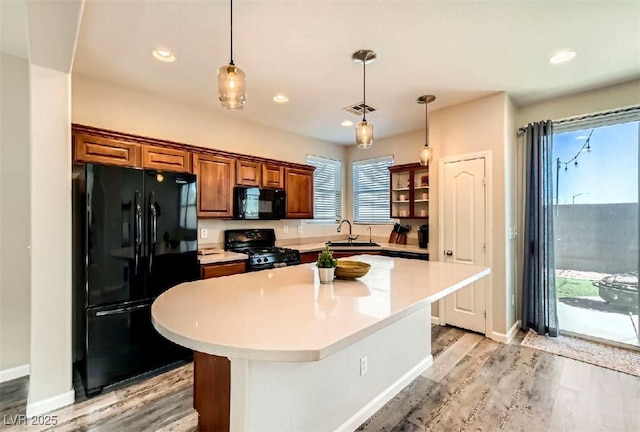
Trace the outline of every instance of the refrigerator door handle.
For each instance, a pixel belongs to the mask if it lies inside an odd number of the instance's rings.
[[[118,314],[143,309],[148,307],[148,305],[146,304],[141,304],[143,305],[139,305],[108,310],[96,312],[95,315],[97,317]]]
[[[153,258],[155,250],[155,244],[157,240],[157,213],[155,203],[155,194],[152,190],[149,195],[149,206],[151,221],[151,230],[149,242],[149,263],[148,272],[151,273],[153,262]]]
[[[140,248],[142,244],[142,207],[140,203],[140,192],[136,189],[134,198],[135,216],[135,222],[134,227],[135,231],[134,238],[134,248],[135,270],[135,274],[138,274],[140,254]]]

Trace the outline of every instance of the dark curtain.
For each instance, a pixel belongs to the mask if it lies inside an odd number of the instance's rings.
[[[532,329],[541,335],[557,336],[559,332],[558,327],[555,274],[554,206],[553,201],[553,128],[551,120],[530,124],[525,129],[525,153],[526,157],[525,168],[525,215],[523,308],[522,327]]]

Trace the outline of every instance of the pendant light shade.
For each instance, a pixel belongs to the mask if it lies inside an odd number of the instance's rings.
[[[223,107],[230,110],[238,110],[243,109],[246,98],[245,89],[245,73],[239,68],[232,63],[221,66],[218,70],[219,99]]]
[[[234,64],[233,57],[233,0],[230,0],[230,60],[229,64],[221,66],[218,70],[218,83],[219,97],[222,107],[231,110],[238,110],[243,109],[246,98],[245,87],[245,73],[238,67]]]
[[[417,100],[417,104],[425,104],[425,143],[420,153],[420,157],[419,161],[422,166],[427,166],[432,160],[433,155],[432,150],[429,146],[429,128],[428,113],[428,109],[427,105],[435,100],[435,96],[431,95],[422,95]]]
[[[373,125],[366,120],[367,107],[366,102],[366,65],[374,61],[377,57],[376,53],[370,50],[359,50],[352,55],[353,62],[362,63],[363,67],[363,118],[361,122],[357,124],[355,129],[356,133],[356,143],[359,149],[367,149],[372,147],[373,141]]]
[[[356,129],[356,143],[359,149],[367,149],[372,147],[373,139],[373,125],[365,120],[364,120],[357,124]]]

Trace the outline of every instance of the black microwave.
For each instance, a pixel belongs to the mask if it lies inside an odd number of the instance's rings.
[[[286,192],[282,189],[263,188],[248,186],[236,186],[234,189],[234,200],[233,209],[234,219],[243,220],[274,220],[286,218]]]

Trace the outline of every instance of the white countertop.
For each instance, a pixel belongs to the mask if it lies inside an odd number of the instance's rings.
[[[181,284],[167,291],[157,298],[152,307],[152,321],[155,328],[165,337],[174,342],[197,351],[226,357],[270,361],[287,361],[300,362],[320,360],[464,286],[489,274],[490,269],[476,266],[414,260],[360,254],[356,259],[370,263],[372,267],[366,277],[353,281],[336,280],[333,284],[319,284],[315,263],[209,279]]]
[[[345,251],[354,250],[358,251],[377,250],[387,250],[400,251],[424,254],[429,254],[427,249],[420,248],[416,245],[407,245],[388,243],[376,243],[380,246],[359,246],[355,247],[345,246],[330,246],[333,251]],[[245,260],[249,258],[246,254],[225,251],[221,253],[202,256],[199,256],[199,261],[201,265],[220,263],[232,261]],[[322,242],[317,242],[313,243],[308,243],[283,245],[283,247],[297,250],[301,253],[317,251],[324,249],[326,243]]]
[[[355,250],[359,251],[374,250],[388,250],[401,251],[424,254],[430,253],[427,249],[421,248],[416,245],[408,245],[377,242],[378,246],[339,246],[331,245],[329,249],[336,251],[342,251]],[[290,244],[283,247],[297,250],[301,253],[323,250],[325,246],[325,242],[318,242],[314,243]]]
[[[198,257],[200,264],[208,264],[228,262],[233,261],[246,260],[248,259],[248,255],[241,253],[232,252],[228,251],[224,251],[217,254],[213,254],[201,256]]]

